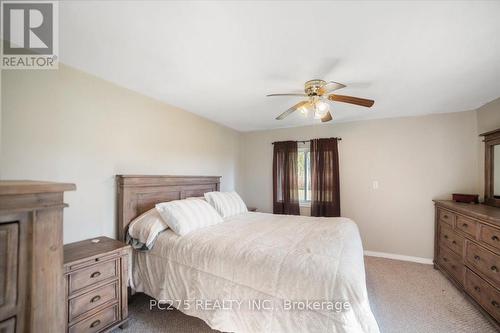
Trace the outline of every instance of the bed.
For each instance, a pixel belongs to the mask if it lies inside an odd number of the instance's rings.
[[[181,237],[168,229],[158,235],[152,249],[148,251],[133,251],[131,272],[131,287],[138,292],[143,292],[159,301],[165,302],[185,313],[202,319],[213,329],[229,332],[380,332],[370,308],[366,288],[362,246],[356,224],[348,218],[317,218],[248,212],[225,219],[222,223],[197,230]],[[141,213],[153,207],[155,203],[201,195],[206,192],[219,189],[220,177],[118,176],[118,216],[120,237],[124,237],[127,224]]]

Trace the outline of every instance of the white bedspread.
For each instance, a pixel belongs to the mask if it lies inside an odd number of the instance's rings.
[[[223,223],[198,230],[181,237],[168,230],[159,235],[152,250],[147,252],[134,252],[132,271],[132,284],[136,291],[144,292],[158,300],[168,301],[185,313],[202,319],[212,328],[228,332],[379,332],[379,328],[371,311],[367,295],[362,245],[356,224],[347,218],[319,218],[277,215],[250,212],[226,219]],[[341,311],[334,310],[347,302],[349,307],[344,305]]]

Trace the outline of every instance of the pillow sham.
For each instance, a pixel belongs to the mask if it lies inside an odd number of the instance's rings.
[[[205,198],[217,211],[220,215],[224,218],[243,213],[248,211],[247,207],[241,198],[237,193],[233,191],[234,192],[208,192],[204,194]]]
[[[140,250],[150,250],[154,244],[154,242],[159,233],[168,228],[168,226],[159,213],[156,208],[153,208],[133,220],[129,225],[127,233],[127,242],[134,248]]]
[[[157,204],[156,208],[169,227],[177,234],[181,236],[200,228],[223,222],[222,218],[213,207],[203,200],[194,198],[187,200],[178,200]]]

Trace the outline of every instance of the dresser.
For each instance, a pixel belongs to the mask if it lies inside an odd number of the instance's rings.
[[[128,266],[128,256],[131,249],[129,245],[106,237],[105,236],[64,245],[64,270],[66,290],[66,317],[68,332],[73,333],[85,332],[90,333],[108,331],[118,326],[123,327],[126,323],[128,315],[127,298]]]
[[[465,292],[474,303],[500,328],[500,208],[477,204],[458,203],[451,201],[435,201],[435,243],[434,266],[455,283],[458,288]]]
[[[63,202],[64,191],[75,190],[75,184],[29,181],[0,181],[0,333],[25,332],[63,332],[65,327],[64,310],[63,249],[63,210],[66,206]]]

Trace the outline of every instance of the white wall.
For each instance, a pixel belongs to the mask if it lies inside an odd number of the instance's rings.
[[[341,215],[352,218],[359,226],[366,250],[429,258],[433,256],[434,215],[432,198],[449,198],[452,192],[478,193],[477,172],[478,168],[477,151],[477,120],[475,111],[407,118],[399,118],[296,128],[251,132],[242,134],[240,158],[242,165],[243,195],[248,204],[266,212],[272,212],[272,141],[299,140],[323,137],[343,137],[339,145],[341,192]],[[379,183],[379,190],[374,190],[371,183],[376,179]]]
[[[115,174],[221,175],[222,179],[221,188],[226,191],[234,188],[237,175],[239,133],[202,118],[71,68],[61,65],[59,70],[2,71],[2,115],[0,173],[1,179],[30,179],[59,181],[76,183],[78,191],[66,193],[65,200],[70,206],[65,210],[64,239],[65,243],[101,235],[115,236]]]

